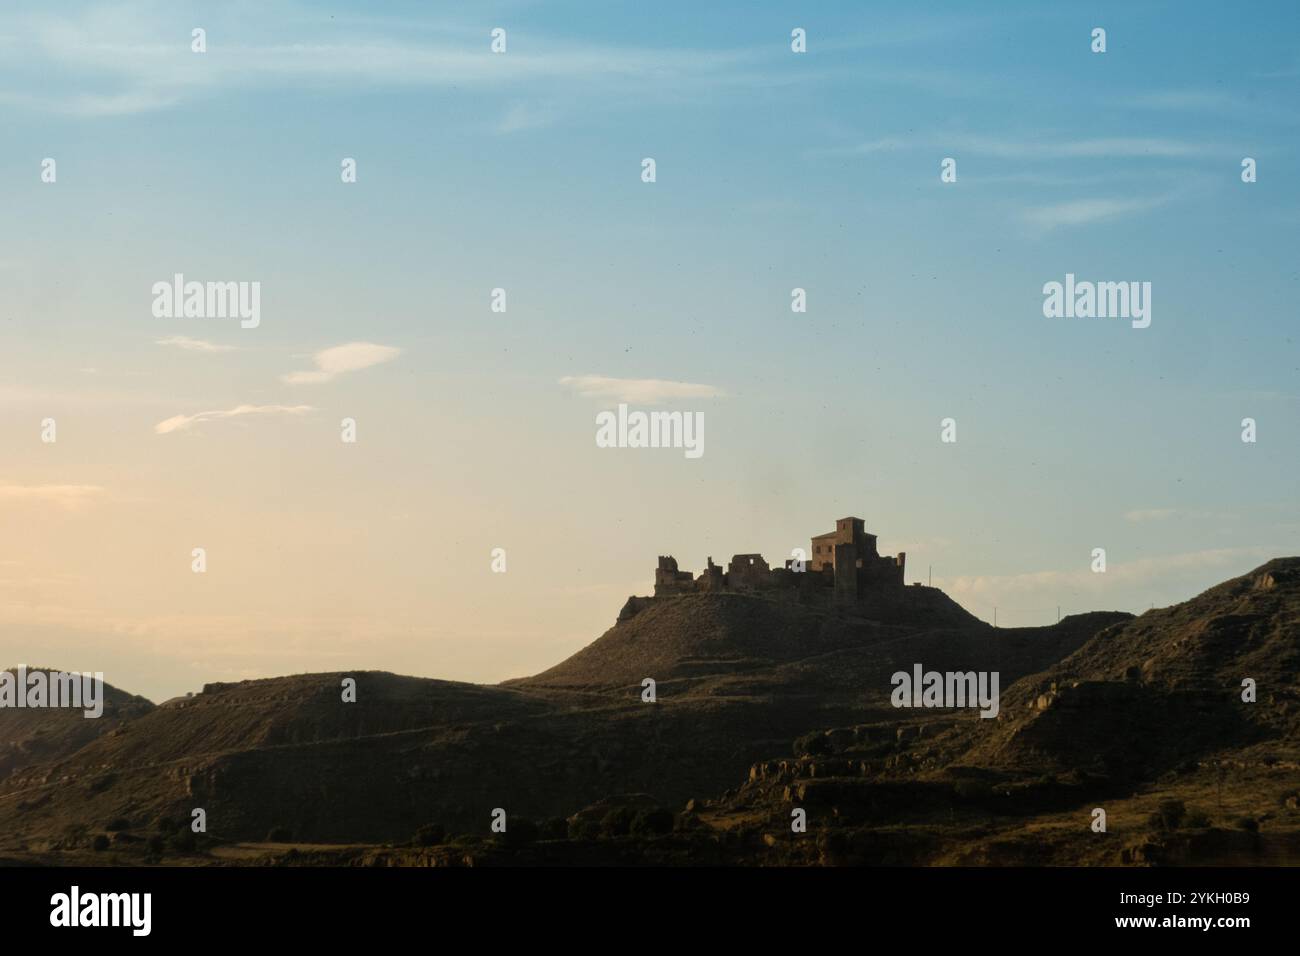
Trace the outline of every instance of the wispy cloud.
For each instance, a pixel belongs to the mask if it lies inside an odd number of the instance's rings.
[[[1022,211],[1022,218],[1030,226],[1041,231],[1048,231],[1062,227],[1085,225],[1097,222],[1111,221],[1150,210],[1170,201],[1168,197],[1151,198],[1086,198],[1032,207]]]
[[[1106,137],[1082,139],[1061,139],[1048,135],[1031,139],[1020,139],[967,135],[952,139],[952,149],[1004,158],[1064,159],[1079,158],[1093,159],[1108,158],[1175,158],[1201,155],[1211,151],[1207,145],[1178,139],[1147,137]]]
[[[138,90],[108,95],[77,93],[62,95],[46,93],[37,94],[0,91],[0,103],[10,106],[37,111],[56,113],[77,117],[102,117],[133,114],[164,109],[178,104],[182,98],[175,94]]]
[[[185,336],[170,336],[155,341],[156,345],[174,347],[189,351],[210,352],[223,352],[236,350],[237,346],[215,344],[204,340],[196,339]]]
[[[867,155],[875,153],[918,147],[920,144],[914,140],[896,136],[889,136],[872,139],[852,146],[838,148],[831,148],[822,152],[830,154]]]
[[[20,95],[0,93],[0,101],[15,106],[77,115],[108,116],[165,109],[197,96],[230,89],[359,87],[396,88],[523,88],[543,82],[566,83],[568,88],[607,89],[610,84],[623,83],[662,90],[666,85],[704,81],[741,81],[741,74],[763,65],[765,51],[644,47],[586,42],[540,35],[511,36],[508,55],[492,55],[486,28],[477,22],[471,25],[342,14],[326,23],[313,9],[284,6],[258,11],[258,29],[251,33],[236,12],[213,11],[203,18],[208,32],[208,53],[191,53],[189,33],[150,27],[151,23],[173,24],[169,4],[142,2],[106,8],[90,7],[76,16],[43,14],[0,17],[0,40],[6,37],[6,68],[60,78],[59,86],[32,85],[38,92]]]
[[[251,415],[258,416],[295,416],[305,414],[315,410],[314,406],[304,405],[291,406],[281,405],[255,405],[243,404],[227,410],[217,410],[200,412],[193,415],[178,415],[158,423],[154,429],[157,434],[166,434],[188,430],[203,422],[233,418]]]
[[[75,510],[86,504],[94,497],[102,493],[104,488],[94,485],[58,484],[24,485],[0,484],[0,503],[13,501],[32,502],[51,504],[66,510]]]
[[[1261,546],[1208,549],[1125,561],[1111,561],[1105,573],[1093,573],[1089,559],[1073,570],[1048,570],[1008,575],[983,575],[949,578],[937,583],[960,603],[974,605],[976,610],[987,613],[996,605],[1010,611],[1047,613],[1057,604],[1075,604],[1076,609],[1098,609],[1104,606],[1107,594],[1120,593],[1131,599],[1206,586],[1231,575],[1241,574],[1282,552],[1274,548]]]
[[[504,134],[540,129],[553,125],[560,116],[559,110],[552,104],[514,103],[507,110],[495,127],[496,132]]]
[[[1136,110],[1175,113],[1204,113],[1227,119],[1235,118],[1255,126],[1261,121],[1293,125],[1297,122],[1296,113],[1287,97],[1272,99],[1270,91],[1258,91],[1262,95],[1247,97],[1220,90],[1190,89],[1174,89],[1143,92],[1124,100],[1123,105]]]
[[[1212,144],[1163,137],[1105,137],[1074,139],[1043,133],[1030,137],[1001,137],[963,133],[937,133],[924,136],[887,135],[851,145],[815,151],[819,155],[862,155],[908,149],[941,151],[950,156],[974,155],[1023,160],[1158,158],[1184,158],[1212,154],[1217,148]]]
[[[559,384],[568,387],[582,397],[642,404],[658,404],[670,399],[722,397],[723,391],[711,385],[653,379],[632,379],[593,375],[565,376],[559,380]]]
[[[1211,111],[1240,110],[1246,105],[1240,98],[1221,91],[1187,90],[1145,91],[1128,99],[1125,104],[1135,108],[1143,109],[1177,111]]]
[[[289,384],[319,384],[329,382],[340,375],[374,366],[394,359],[402,352],[398,348],[365,342],[353,342],[319,351],[311,357],[317,369],[286,373],[281,380]]]

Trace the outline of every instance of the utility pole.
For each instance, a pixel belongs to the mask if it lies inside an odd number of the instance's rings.
[[[1061,618],[1061,610],[1059,604],[1057,607],[1057,622],[1059,625]]]
[[[932,564],[928,566],[928,586],[932,586]]]
[[[997,624],[997,608],[995,605],[994,610],[994,625],[995,629],[998,625]]]

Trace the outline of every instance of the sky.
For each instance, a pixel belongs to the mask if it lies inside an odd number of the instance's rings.
[[[1300,547],[1300,363],[1296,339],[1300,213],[1300,13],[1292,3],[915,4],[811,3],[160,3],[4,5],[0,18],[0,661],[104,673],[107,682],[158,701],[217,681],[360,668],[488,683],[543,670],[599,637],[630,594],[650,594],[657,555],[675,554],[684,570],[758,550],[776,565],[842,516],[863,516],[885,553],[907,552],[908,580],[932,580],[980,618],[1011,627],[1052,623],[1059,613],[1166,606]],[[595,416],[618,407],[703,414],[704,450],[597,447]],[[1044,284],[1077,280],[1150,283],[1151,322],[1044,316]],[[259,282],[259,319],[157,315],[155,282]]]

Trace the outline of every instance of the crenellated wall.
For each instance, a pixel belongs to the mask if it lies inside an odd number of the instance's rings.
[[[678,594],[726,591],[769,591],[788,594],[801,600],[833,600],[838,603],[860,602],[874,594],[887,594],[904,587],[905,555],[881,556],[877,549],[877,537],[865,531],[864,519],[850,517],[837,520],[835,531],[812,538],[812,550],[802,572],[796,569],[794,560],[787,560],[784,567],[772,568],[760,553],[734,554],[725,571],[709,557],[705,570],[697,577],[680,569],[674,556],[660,556],[655,573],[654,597]]]

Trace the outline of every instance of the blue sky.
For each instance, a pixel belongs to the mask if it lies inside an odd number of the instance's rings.
[[[864,516],[886,551],[907,550],[914,580],[933,564],[935,581],[980,616],[1011,624],[1048,623],[1056,611],[1168,604],[1297,547],[1297,146],[1300,16],[1292,4],[923,5],[546,3],[498,4],[184,4],[74,4],[0,12],[0,170],[8,228],[0,232],[0,442],[0,657],[100,671],[126,688],[164,697],[212,679],[359,665],[480,681],[537,671],[596,637],[628,594],[648,592],[655,555],[673,552],[687,569],[757,549],[776,561],[845,514]],[[594,415],[645,378],[662,382],[664,406],[706,413],[706,455],[594,448]],[[179,271],[192,278],[262,282],[262,325],[152,317],[149,286]],[[1065,277],[1152,283],[1152,323],[1043,317],[1041,287]],[[283,380],[322,351],[357,342],[396,349],[396,357],[310,386]],[[159,435],[157,422],[245,405],[271,410]],[[209,540],[221,557],[199,584],[189,570],[190,547]],[[356,416],[363,438],[340,458],[339,416]],[[612,380],[593,398],[559,382],[580,375]],[[511,555],[508,574],[491,575],[487,553],[500,545]],[[704,386],[715,398],[677,398],[672,382]],[[39,421],[58,419],[58,445],[39,442]],[[508,289],[508,313],[488,311],[493,287]],[[340,183],[341,158],[358,160],[358,182]],[[791,288],[807,289],[808,313],[790,312]],[[1107,548],[1108,573],[1090,572],[1092,548]],[[1258,183],[1240,181],[1242,157],[1258,160]],[[957,419],[958,442],[939,442],[942,418]],[[208,53],[190,52],[192,28],[207,29]],[[507,53],[489,52],[492,28],[507,30]],[[790,52],[792,28],[807,30],[808,53]],[[1107,29],[1107,53],[1090,52],[1092,28]],[[942,158],[957,159],[957,182],[940,183]],[[1258,420],[1258,442],[1240,441],[1242,418]],[[40,182],[43,158],[57,159],[57,183]],[[657,182],[640,181],[642,158],[657,160]],[[179,337],[209,344],[208,350],[157,343]]]

